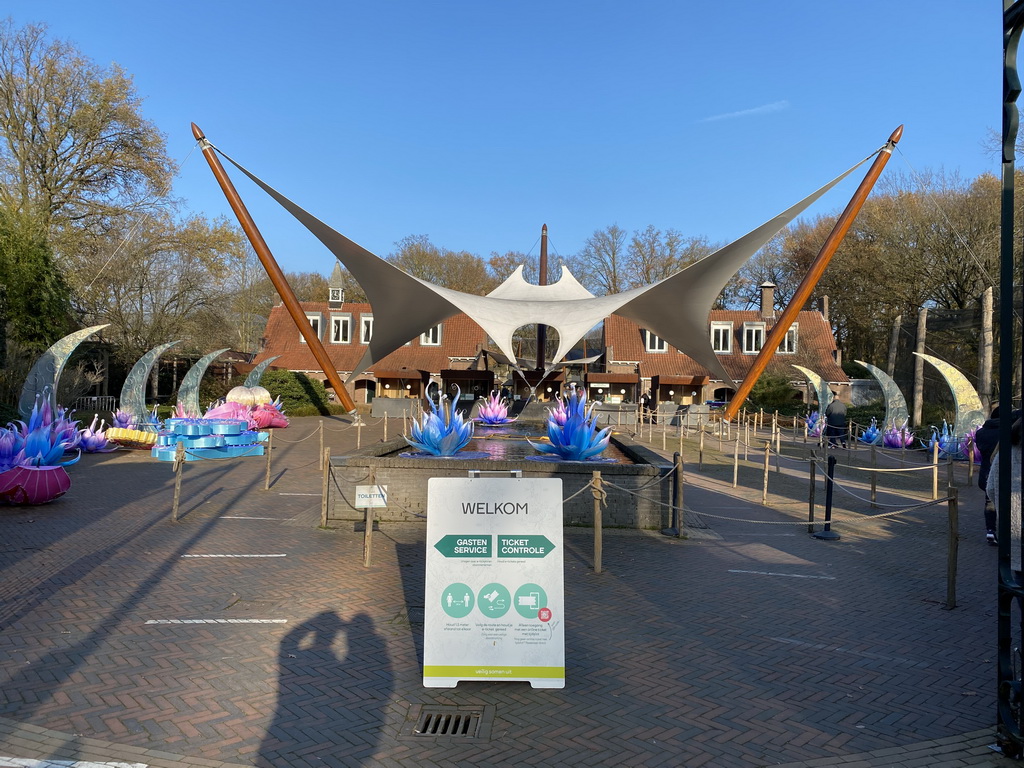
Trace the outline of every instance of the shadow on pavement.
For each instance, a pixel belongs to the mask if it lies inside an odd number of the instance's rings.
[[[311,764],[329,767],[372,763],[377,748],[387,706],[393,689],[393,671],[384,638],[377,633],[373,620],[366,613],[359,613],[346,622],[333,611],[325,611],[298,625],[282,639],[279,651],[278,698],[273,718],[261,743],[254,765],[265,768]],[[338,744],[347,745],[342,751]]]

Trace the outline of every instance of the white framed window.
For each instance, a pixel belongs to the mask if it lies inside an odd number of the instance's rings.
[[[330,341],[334,344],[346,344],[351,343],[351,315],[346,314],[344,315],[331,315]]]
[[[765,336],[765,323],[744,323],[743,330],[743,352],[746,354],[755,354],[760,351],[763,345]]]
[[[646,345],[646,351],[651,352],[666,352],[668,347],[667,342],[650,331],[645,331]]]
[[[372,338],[373,326],[373,315],[360,315],[360,343],[365,344],[369,344]]]
[[[429,329],[427,332],[420,335],[420,344],[423,346],[440,346],[441,342],[441,323]]]
[[[711,340],[713,349],[716,353],[727,354],[731,354],[732,350],[731,347],[733,327],[731,322],[711,322]]]
[[[320,333],[321,315],[317,313],[315,314],[306,314],[306,318],[313,330],[314,335],[320,340]],[[300,339],[302,343],[306,343],[306,338],[300,333]]]
[[[794,322],[787,331],[780,344],[777,351],[780,353],[795,353],[797,350],[798,326]]]

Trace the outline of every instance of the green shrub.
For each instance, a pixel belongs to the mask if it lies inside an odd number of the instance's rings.
[[[760,408],[770,412],[777,410],[782,414],[793,415],[802,412],[804,407],[799,398],[799,393],[785,377],[775,375],[765,374],[758,378],[749,396],[749,401],[755,409]]]
[[[261,380],[261,385],[267,389],[273,398],[280,397],[286,415],[331,415],[331,410],[328,401],[326,390],[321,382],[313,379],[302,373],[282,370],[265,372]]]

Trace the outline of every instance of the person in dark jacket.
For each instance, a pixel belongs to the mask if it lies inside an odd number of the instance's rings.
[[[997,405],[992,411],[989,418],[977,430],[974,437],[975,444],[980,455],[980,467],[978,477],[978,485],[985,492],[992,463],[992,458],[999,441],[999,409]],[[986,491],[985,497],[984,518],[986,529],[986,539],[990,545],[996,545],[996,510]]]
[[[1000,426],[999,407],[995,406],[989,417],[975,433],[974,441],[980,455],[980,465],[978,479],[979,487],[985,492],[992,465],[992,459],[999,442],[999,430]],[[986,492],[985,499],[984,516],[986,531],[986,539],[990,545],[997,546],[996,531],[996,511],[993,501]],[[1021,415],[1021,410],[1016,410],[1011,413],[1011,422],[1016,421]]]
[[[833,400],[829,404],[825,411],[826,428],[825,432],[830,446],[834,446],[840,443],[845,448],[847,444],[847,412],[846,405],[839,399],[836,392],[832,391]]]

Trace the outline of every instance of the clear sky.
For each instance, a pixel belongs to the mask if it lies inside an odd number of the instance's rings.
[[[133,76],[144,114],[166,134],[170,155],[182,165],[174,190],[191,211],[211,217],[232,215],[191,135],[190,122],[197,123],[216,146],[342,233],[383,257],[406,235],[428,235],[437,246],[487,255],[514,249],[536,255],[541,224],[548,223],[553,255],[577,253],[590,233],[614,223],[630,232],[650,225],[724,243],[739,237],[880,147],[900,123],[906,130],[886,173],[944,169],[970,178],[998,170],[998,158],[983,144],[1001,126],[1001,3],[997,0],[800,0],[709,2],[674,0],[484,0],[447,2],[420,0],[244,0],[174,3],[109,0],[6,0],[3,11],[17,23],[42,22],[102,66],[115,62]],[[330,273],[334,257],[235,170],[231,175],[284,270]],[[859,172],[811,212],[839,211],[863,174]]]

